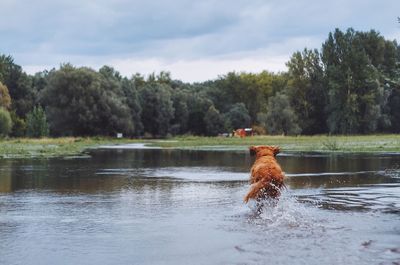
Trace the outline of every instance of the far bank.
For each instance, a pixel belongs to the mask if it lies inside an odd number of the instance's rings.
[[[46,158],[50,157],[85,156],[88,150],[106,145],[120,145],[132,143],[142,143],[148,146],[167,148],[192,149],[197,150],[201,149],[212,150],[245,150],[252,145],[276,145],[280,146],[283,152],[311,152],[334,153],[400,153],[400,135],[396,134],[386,134],[387,135],[329,136],[325,135],[311,136],[256,136],[240,138],[236,137],[213,137],[183,136],[166,139],[121,139],[98,137],[88,137],[46,138],[38,139],[22,138],[4,139],[0,140],[0,158]]]

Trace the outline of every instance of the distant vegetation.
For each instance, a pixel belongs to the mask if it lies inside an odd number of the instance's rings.
[[[400,153],[400,134],[386,134],[384,135],[370,135],[348,136],[330,136],[326,135],[304,136],[283,136],[279,135],[273,136],[258,136],[242,138],[232,137],[227,138],[223,137],[177,136],[170,141],[157,141],[159,140],[148,141],[148,144],[168,148],[175,148],[201,150],[248,150],[249,146],[254,145],[276,145],[281,147],[282,152],[307,152],[330,153]]]
[[[287,63],[288,71],[279,73],[263,72],[257,74],[231,72],[214,80],[191,84],[171,79],[170,74],[163,72],[145,77],[139,73],[125,78],[110,66],[104,66],[98,71],[85,67],[75,67],[70,64],[62,64],[59,69],[46,70],[32,75],[27,74],[16,64],[11,56],[0,55],[0,135],[38,137],[49,136],[110,136],[120,132],[132,137],[161,137],[187,134],[212,136],[238,128],[254,126],[258,132],[290,135],[400,133],[400,47],[396,41],[387,40],[376,31],[360,32],[349,28],[345,33],[337,29],[330,33],[320,49],[295,52]],[[336,142],[325,142],[327,149],[339,148]]]
[[[284,153],[290,152],[303,153],[301,152],[336,153],[400,153],[400,134],[393,135],[386,134],[384,135],[342,136],[329,136],[325,135],[309,136],[283,136],[279,135],[273,136],[258,136],[241,138],[233,137],[175,136],[169,140],[160,140],[152,139],[148,140],[136,139],[121,139],[105,137],[66,137],[50,138],[44,137],[40,139],[25,138],[3,139],[0,138],[0,158],[22,158],[77,157],[87,157],[90,153],[91,149],[100,147],[105,145],[132,144],[139,143],[157,147],[177,149],[198,150],[220,150],[243,151],[247,152],[250,145],[279,145]]]

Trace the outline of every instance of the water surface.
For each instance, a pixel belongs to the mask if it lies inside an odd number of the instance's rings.
[[[398,264],[400,260],[400,155],[356,155],[280,154],[278,160],[287,175],[287,189],[276,206],[266,207],[261,215],[254,214],[254,204],[244,205],[242,200],[248,189],[249,169],[254,160],[245,152],[144,149],[114,149],[94,150],[89,158],[14,160],[0,160],[0,264]]]

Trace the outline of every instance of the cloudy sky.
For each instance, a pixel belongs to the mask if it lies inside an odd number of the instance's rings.
[[[396,22],[400,13],[400,0],[337,0],[333,1],[305,0],[142,0],[0,0],[0,54],[9,54],[29,73],[59,67],[60,63],[69,62],[78,66],[89,66],[97,69],[103,65],[111,65],[127,77],[136,72],[144,74],[162,70],[171,72],[173,78],[191,82],[213,79],[229,71],[258,72],[262,70],[278,71],[285,70],[285,63],[293,52],[305,48],[319,48],[329,32],[337,28],[344,30],[351,26],[357,30],[377,29],[385,38],[400,40],[400,24]]]

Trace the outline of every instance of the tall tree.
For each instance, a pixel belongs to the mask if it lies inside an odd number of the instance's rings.
[[[102,75],[89,68],[76,68],[69,64],[64,64],[59,70],[52,72],[49,76],[48,83],[41,93],[41,102],[46,108],[46,112],[50,126],[50,131],[55,135],[113,135],[118,132],[121,132],[129,135],[133,133],[133,127],[132,120],[129,109],[121,97],[122,92],[110,82]]]
[[[290,60],[287,64],[289,71],[289,80],[287,90],[291,103],[298,117],[302,131],[305,134],[326,133],[326,120],[325,109],[328,94],[324,82],[324,77],[323,66],[321,62],[319,52],[316,50],[310,50],[306,49],[302,52],[297,52],[293,54]]]
[[[219,134],[220,133],[224,132],[224,123],[222,115],[219,112],[214,106],[210,106],[204,117],[204,121],[206,128],[207,135],[211,136],[215,136]]]
[[[182,134],[186,132],[187,130],[189,117],[188,96],[187,92],[184,91],[180,89],[176,89],[172,94],[172,98],[174,111],[174,117],[171,121],[171,133],[175,135],[178,134]]]
[[[216,81],[211,83],[207,92],[207,97],[211,99],[218,110],[224,113],[228,112],[231,106],[236,103],[243,103],[248,111],[253,123],[256,119],[257,113],[263,110],[265,110],[268,97],[272,96],[276,87],[280,90],[282,83],[282,75],[278,74],[278,75],[265,71],[258,74],[246,73],[239,73],[231,72],[224,76],[222,76]]]
[[[298,119],[293,109],[290,105],[290,102],[288,96],[282,93],[278,93],[274,96],[268,99],[268,111],[265,116],[259,115],[259,120],[264,126],[269,134],[274,134],[295,135],[300,133],[301,129],[298,123]],[[261,120],[264,118],[266,120]]]
[[[35,106],[32,111],[27,114],[26,124],[27,128],[27,136],[30,137],[37,138],[44,137],[49,135],[49,127],[47,121],[46,115],[42,107],[40,106]]]
[[[139,93],[134,80],[132,79],[123,78],[121,82],[122,91],[124,92],[124,97],[126,98],[126,102],[130,110],[131,115],[133,124],[134,126],[134,132],[135,136],[140,136],[143,132],[143,125],[141,119],[142,108],[140,104],[139,97]]]
[[[0,108],[0,137],[3,137],[8,135],[11,131],[12,125],[12,121],[9,112],[3,108]]]
[[[10,109],[11,105],[11,98],[8,91],[8,88],[0,82],[0,108],[9,109]]]
[[[32,109],[36,101],[36,94],[32,87],[31,78],[25,73],[19,65],[15,64],[13,58],[10,56],[0,55],[0,80],[8,89],[10,95],[12,99],[12,103],[11,108],[19,117],[24,118],[27,113]]]
[[[330,133],[363,133],[374,132],[378,127],[379,120],[381,119],[383,106],[380,105],[381,99],[384,95],[385,90],[382,85],[377,67],[372,64],[380,62],[378,56],[370,56],[367,51],[365,43],[365,36],[351,29],[344,33],[337,28],[334,33],[330,33],[327,41],[323,44],[322,55],[324,66],[326,70],[326,75],[329,97],[327,107],[328,115],[328,125]]]
[[[212,101],[205,96],[201,93],[195,93],[189,95],[188,100],[188,106],[190,106],[189,110],[188,127],[188,132],[198,135],[203,135],[207,134],[206,126],[204,117],[206,113],[213,104]]]
[[[151,82],[139,89],[139,96],[142,108],[142,122],[144,127],[144,131],[150,134],[155,137],[161,137],[166,136],[169,132],[170,126],[170,122],[173,118],[174,112],[173,103],[171,99],[171,87],[165,84],[160,84],[155,82]]]
[[[251,119],[249,114],[248,111],[243,103],[235,103],[231,108],[224,116],[225,120],[226,119],[230,126],[229,131],[235,129],[250,127],[251,123]]]

